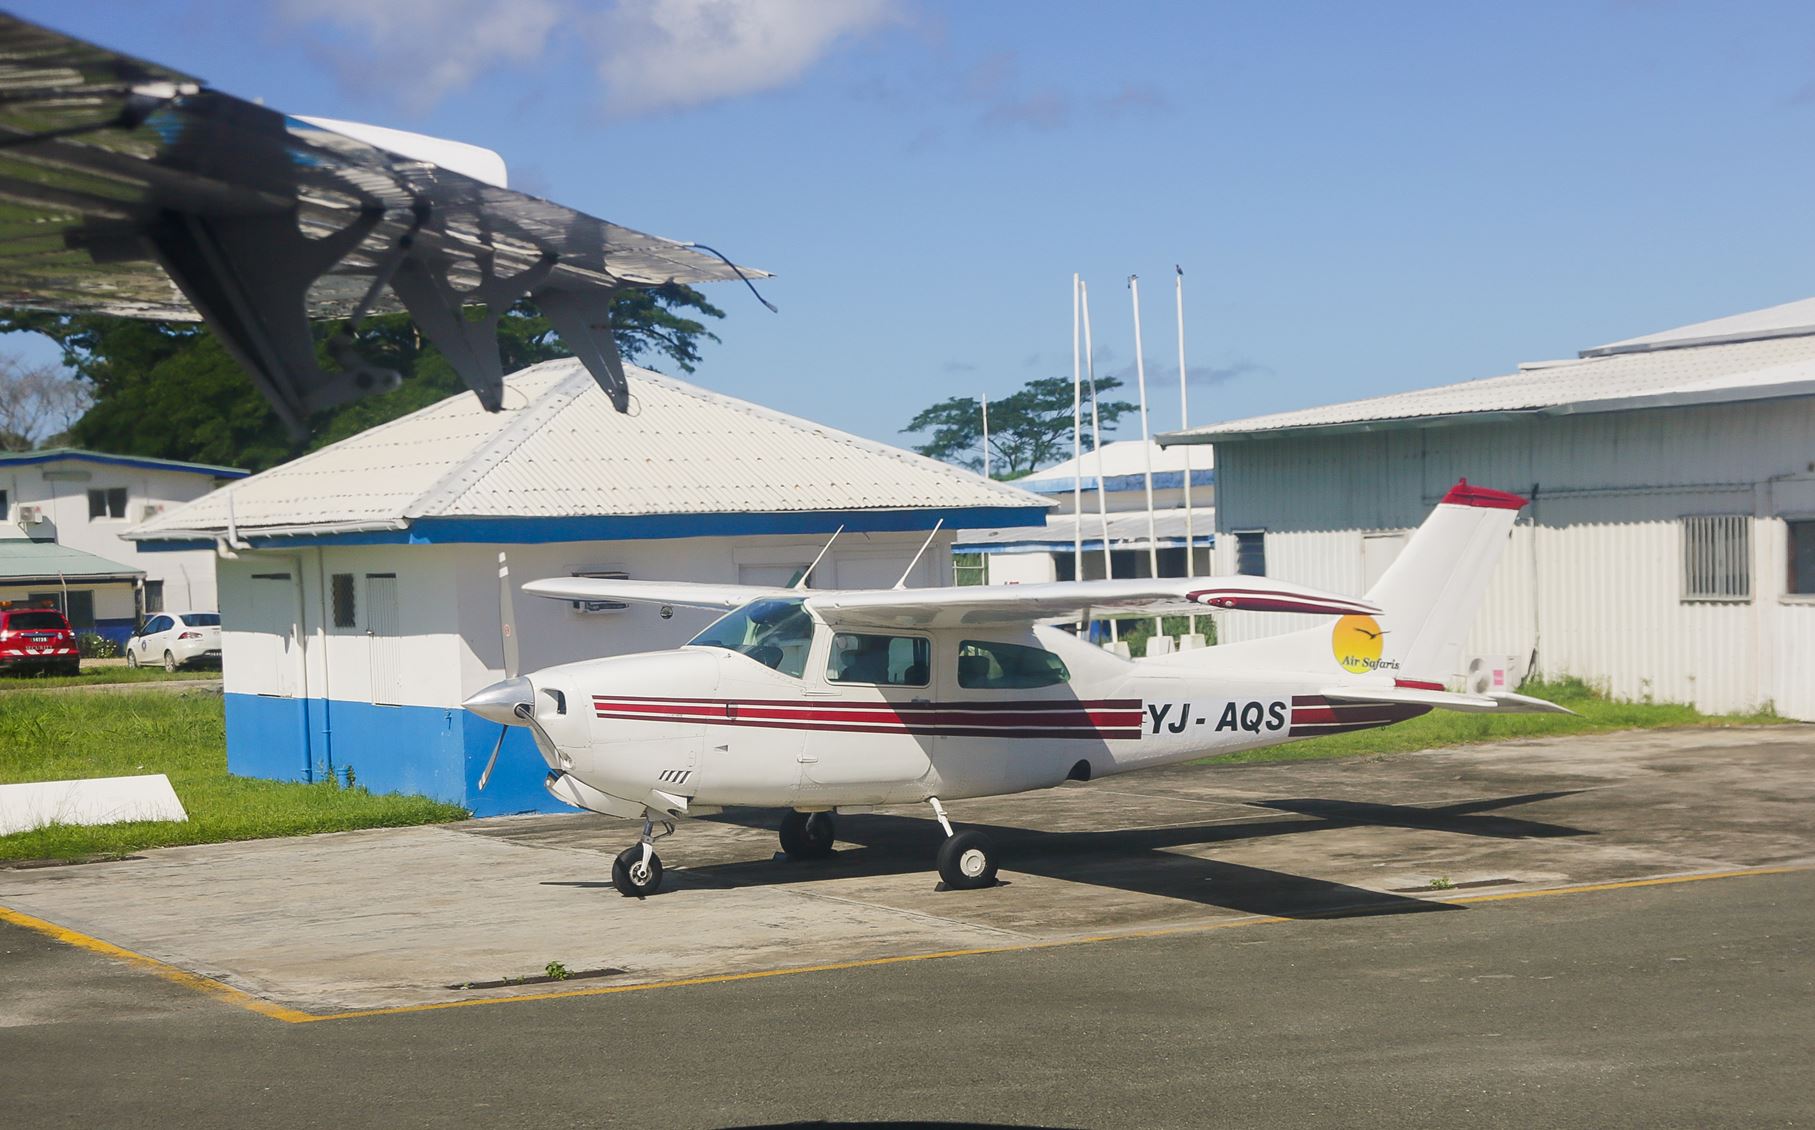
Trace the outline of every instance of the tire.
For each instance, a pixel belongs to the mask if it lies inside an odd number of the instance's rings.
[[[131,650],[129,646],[126,652],[126,666],[130,669],[135,669],[139,667],[139,663],[135,654]]]
[[[640,843],[622,852],[615,860],[612,871],[613,884],[623,896],[640,898],[655,894],[660,888],[663,870],[658,856],[651,853],[646,874],[641,867],[643,848]]]
[[[981,889],[993,885],[996,880],[998,865],[996,850],[991,840],[984,833],[973,830],[965,830],[948,837],[940,847],[937,859],[938,872],[947,888],[961,890]]]
[[[172,652],[167,650],[164,654],[163,661],[164,670],[168,673],[174,673],[179,669],[179,665]]]
[[[58,670],[60,674],[74,676],[80,674],[80,660],[78,659],[60,665]]]
[[[826,858],[832,854],[836,831],[833,814],[829,812],[805,813],[790,810],[784,817],[780,829],[781,847],[790,861],[799,861]]]

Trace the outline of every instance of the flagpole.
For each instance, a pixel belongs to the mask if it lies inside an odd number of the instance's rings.
[[[1150,437],[1147,396],[1144,373],[1144,359],[1141,330],[1138,283],[1138,275],[1129,275],[1129,282],[1133,312],[1135,357],[1139,398],[1143,452],[1145,463],[1145,494],[1148,518],[1150,571],[1150,577],[1158,578],[1157,535],[1153,495],[1152,460],[1152,445]],[[1155,636],[1162,634],[1163,626],[1160,618],[1155,616]]]
[[[1094,378],[1094,358],[1088,302],[1087,284],[1080,279],[1079,293],[1083,324],[1085,367],[1090,390],[1093,443],[1097,467],[1096,485],[1101,531],[1105,579],[1113,579],[1113,566],[1104,483],[1101,431],[1097,405],[1097,390]],[[1119,639],[1118,621],[1112,617],[1108,620],[1112,644]]]
[[[985,478],[991,477],[988,408],[987,393],[981,397],[982,415],[982,446],[983,474]]]
[[[1074,580],[1082,581],[1083,553],[1081,498],[1082,461],[1081,434],[1082,416],[1081,323],[1079,291],[1080,277],[1074,272],[1073,283],[1074,452],[1072,461],[1074,486]],[[1078,629],[1081,636],[1086,630],[1086,620],[1080,620]]]
[[[1182,285],[1182,266],[1175,265],[1175,304],[1177,327],[1180,406],[1180,432],[1188,429],[1188,399],[1183,314]],[[1192,444],[1183,444],[1182,449],[1184,460],[1184,510],[1186,553],[1186,576],[1196,576],[1195,561],[1195,544],[1192,499],[1193,488],[1191,458]],[[1193,614],[1189,621],[1189,631],[1194,638],[1198,632],[1197,616]]]

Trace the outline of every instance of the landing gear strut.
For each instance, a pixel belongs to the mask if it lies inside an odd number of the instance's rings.
[[[780,828],[780,840],[783,851],[790,861],[797,861],[824,858],[831,855],[835,838],[835,823],[833,812],[804,813],[791,810],[784,815]]]
[[[937,857],[937,869],[947,889],[964,890],[981,889],[996,883],[998,860],[996,848],[988,836],[977,830],[954,831],[941,802],[934,797],[927,799],[947,836],[940,848]]]
[[[660,888],[663,872],[662,864],[653,849],[653,841],[659,837],[655,832],[655,823],[646,809],[640,843],[619,854],[614,862],[612,876],[614,885],[620,893],[627,897],[644,897],[656,893]],[[664,831],[661,835],[673,834],[673,823],[663,822]]]

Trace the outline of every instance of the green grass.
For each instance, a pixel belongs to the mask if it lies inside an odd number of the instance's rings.
[[[1775,724],[1789,722],[1768,709],[1752,714],[1705,715],[1686,705],[1611,701],[1580,680],[1570,679],[1553,683],[1527,682],[1519,692],[1555,702],[1577,712],[1577,716],[1548,714],[1485,715],[1441,710],[1383,728],[1309,739],[1284,745],[1203,759],[1197,764],[1218,764],[1319,759],[1368,754],[1385,754],[1521,738],[1664,727],[1713,727]]]
[[[220,668],[185,668],[173,673],[166,673],[161,666],[133,668],[123,666],[91,667],[85,665],[83,671],[76,676],[40,674],[0,674],[0,693],[11,691],[30,691],[55,687],[148,682],[165,682],[210,679],[221,679]]]
[[[0,837],[0,860],[61,859],[120,856],[145,848],[441,822],[467,817],[466,809],[416,796],[371,793],[363,788],[233,777],[226,772],[223,701],[219,695],[158,692],[123,692],[104,695],[15,693],[0,696],[0,783],[166,772],[189,816],[188,822],[136,822],[99,826],[59,825]]]

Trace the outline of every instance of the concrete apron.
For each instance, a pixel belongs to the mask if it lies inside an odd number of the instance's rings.
[[[1815,861],[1815,727],[1629,733],[1526,741],[1381,758],[1165,770],[1015,797],[952,804],[956,824],[988,829],[1003,851],[1002,886],[979,892],[936,891],[937,827],[921,808],[841,817],[835,858],[802,865],[775,860],[774,814],[751,813],[739,822],[691,822],[657,846],[668,869],[667,889],[649,900],[623,899],[610,885],[611,858],[635,838],[631,824],[588,816],[498,818],[461,824],[160,850],[112,864],[0,871],[0,904],[278,1002],[316,1013],[653,982],[1234,923],[1255,917],[1316,918],[1404,913],[1467,913],[1468,896]],[[575,973],[609,968],[610,976],[526,986],[449,987],[537,975],[553,960]]]

